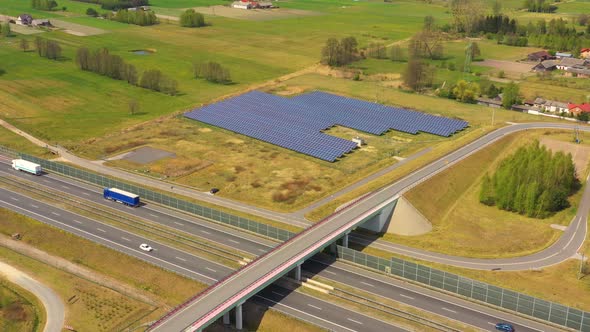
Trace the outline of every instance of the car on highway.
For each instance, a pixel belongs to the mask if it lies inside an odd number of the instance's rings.
[[[497,323],[495,326],[496,330],[507,332],[513,332],[515,331],[514,327],[510,324],[506,323]]]
[[[217,188],[212,188],[210,191],[210,193],[214,195],[218,192],[219,192],[219,189]]]
[[[153,248],[147,244],[143,243],[139,245],[140,249],[145,251],[150,252],[154,249]]]

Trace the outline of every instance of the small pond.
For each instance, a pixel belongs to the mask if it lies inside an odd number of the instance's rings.
[[[155,52],[151,50],[130,50],[133,54],[140,55],[149,55]]]

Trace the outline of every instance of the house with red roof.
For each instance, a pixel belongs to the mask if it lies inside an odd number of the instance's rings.
[[[580,52],[580,57],[586,59],[590,59],[590,48],[582,48]]]
[[[590,113],[590,104],[586,103],[581,104],[577,104],[569,103],[568,106],[569,112],[575,116],[579,115],[581,113]]]

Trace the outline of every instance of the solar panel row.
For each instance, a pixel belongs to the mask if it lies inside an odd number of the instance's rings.
[[[421,131],[447,137],[469,125],[463,120],[451,119],[344,97],[321,92],[313,92],[289,99],[257,91],[253,91],[218,103],[199,108],[185,114],[186,117],[220,127],[324,160],[332,162],[357,147],[354,142],[321,133],[321,131],[336,125],[340,125],[379,135],[391,129],[413,134]]]

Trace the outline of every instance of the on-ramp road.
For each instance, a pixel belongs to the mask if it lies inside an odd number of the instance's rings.
[[[37,297],[42,303],[45,308],[47,319],[43,332],[61,332],[64,324],[65,313],[64,304],[58,295],[51,289],[37,281],[25,273],[7,264],[0,261],[0,273],[10,281],[29,291]]]

